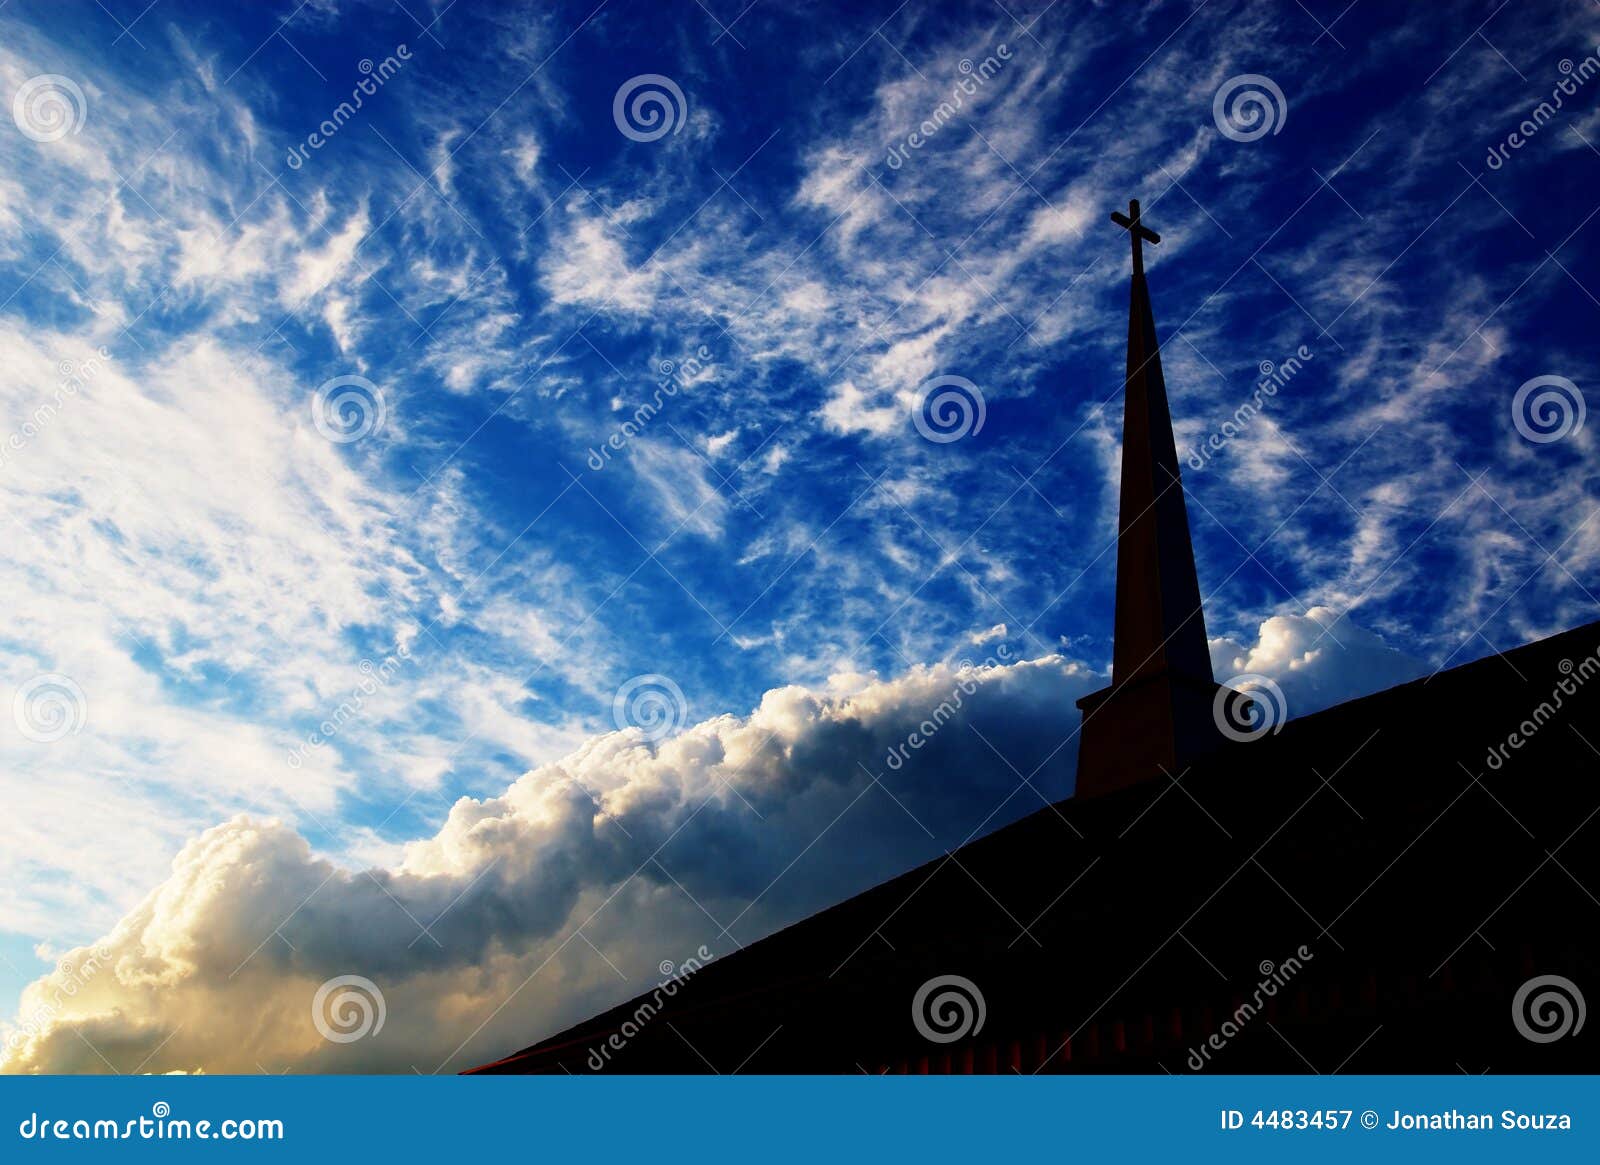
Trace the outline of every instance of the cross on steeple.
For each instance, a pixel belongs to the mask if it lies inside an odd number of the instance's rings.
[[[1119,212],[1112,212],[1110,217],[1113,222],[1129,231],[1131,238],[1133,271],[1137,274],[1143,274],[1142,241],[1149,241],[1152,245],[1160,243],[1160,236],[1143,225],[1140,215],[1140,206],[1138,200],[1129,200],[1129,214],[1125,216]]]

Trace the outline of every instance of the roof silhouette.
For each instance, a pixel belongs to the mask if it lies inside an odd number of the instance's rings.
[[[600,1067],[610,1072],[1185,1071],[1190,1055],[1256,996],[1258,985],[1304,947],[1311,955],[1202,1067],[1228,1072],[1479,1072],[1593,1070],[1597,1041],[1590,1028],[1546,1045],[1520,1035],[1510,1010],[1517,988],[1535,975],[1558,974],[1579,984],[1600,982],[1595,901],[1585,887],[1600,885],[1600,752],[1600,622],[1287,723],[1278,735],[1226,745],[1179,779],[1149,782],[1098,798],[1065,800],[721,959],[685,979],[670,999],[651,992],[478,1070],[482,1072],[594,1072],[592,1054],[633,1019],[636,1028]],[[949,1044],[932,1043],[913,1023],[912,1002],[928,980],[955,974],[973,983],[986,1003],[982,1029]],[[1518,747],[1506,747],[1565,678],[1577,690]],[[1497,770],[1485,765],[1494,748],[1507,754]],[[637,1015],[654,994],[660,1010]]]
[[[1284,724],[1269,718],[1231,733],[1247,699],[1215,684],[1141,247],[1159,242],[1135,203],[1112,219],[1130,231],[1132,258],[1112,686],[1084,698],[1076,795],[475,1072],[932,1072],[1061,1071],[1402,1072],[1592,1070],[1598,1036],[1583,1029],[1582,982],[1600,983],[1599,846],[1600,622]],[[1548,1037],[1551,982],[1567,1004],[1568,1031]]]

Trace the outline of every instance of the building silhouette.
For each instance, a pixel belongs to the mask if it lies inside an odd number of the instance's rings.
[[[1585,1022],[1585,995],[1600,996],[1600,622],[1258,732],[1266,710],[1214,680],[1141,247],[1160,241],[1141,221],[1137,202],[1112,218],[1129,231],[1133,250],[1111,686],[1084,699],[1076,795],[475,1072],[494,1073],[904,1072],[1556,1072],[1600,1070],[1600,1040]]]

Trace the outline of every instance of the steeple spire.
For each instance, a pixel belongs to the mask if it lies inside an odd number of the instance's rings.
[[[1132,249],[1132,277],[1126,366],[1112,685],[1079,701],[1083,714],[1076,793],[1081,796],[1106,792],[1158,775],[1164,767],[1175,778],[1189,761],[1214,747],[1220,738],[1212,716],[1217,689],[1211,667],[1182,483],[1143,261],[1142,243],[1158,244],[1161,237],[1142,223],[1138,201],[1130,201],[1128,215],[1112,212],[1111,219],[1129,232]]]

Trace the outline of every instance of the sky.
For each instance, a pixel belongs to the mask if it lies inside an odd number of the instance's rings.
[[[0,402],[0,490],[12,531],[0,560],[0,674],[14,713],[0,728],[0,1003],[5,1071],[460,1071],[646,989],[704,945],[718,956],[1071,792],[1078,697],[1106,684],[1109,665],[1129,245],[1107,215],[1136,197],[1160,238],[1147,262],[1217,678],[1270,678],[1292,717],[1596,619],[1600,502],[1592,423],[1600,281],[1600,12],[1593,4],[1153,3],[790,4],[779,0],[529,5],[343,0],[222,7],[179,0],[10,0],[0,18]],[[348,975],[368,1012],[358,1039],[316,1010]],[[955,714],[914,750],[904,743],[941,703]]]

